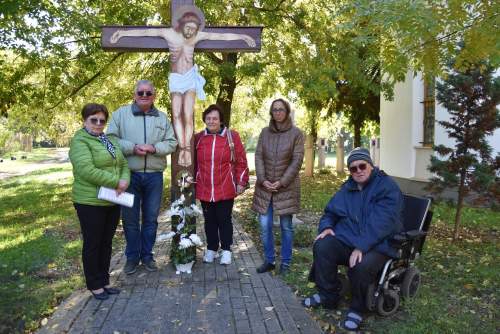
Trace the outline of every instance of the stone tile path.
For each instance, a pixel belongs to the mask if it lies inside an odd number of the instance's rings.
[[[258,334],[271,333],[321,333],[321,329],[303,308],[291,289],[278,277],[268,274],[256,274],[256,267],[261,264],[262,258],[247,235],[236,221],[234,230],[233,263],[228,266],[223,266],[218,263],[204,264],[201,259],[202,252],[198,250],[198,258],[191,275],[176,275],[173,266],[168,263],[168,254],[169,241],[158,242],[156,246],[157,262],[160,267],[158,272],[150,273],[141,268],[134,275],[126,276],[121,270],[125,260],[123,255],[114,256],[112,264],[114,285],[123,289],[122,293],[102,302],[96,300],[86,291],[77,291],[62,303],[46,325],[41,328],[38,333],[108,333],[113,334],[134,333],[254,333]]]

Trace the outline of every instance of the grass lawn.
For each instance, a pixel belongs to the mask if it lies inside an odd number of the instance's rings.
[[[79,225],[71,199],[71,186],[72,182],[71,165],[66,162],[57,162],[52,166],[53,161],[60,153],[46,149],[37,149],[32,153],[28,153],[26,160],[9,161],[8,170],[22,170],[27,174],[0,179],[0,333],[30,332],[37,328],[44,317],[49,316],[61,301],[75,290],[84,287],[84,281],[81,260],[81,250],[82,244]],[[124,241],[120,225],[113,243],[115,251],[122,250]],[[36,170],[29,162],[39,164],[40,167]],[[170,182],[166,172],[165,185]],[[4,171],[5,166],[0,166],[0,171]],[[46,162],[50,163],[51,167],[47,168]]]
[[[0,332],[6,332],[29,330],[38,326],[38,321],[46,315],[51,313],[56,305],[75,289],[84,286],[81,274],[80,256],[81,244],[77,219],[70,198],[71,187],[70,164],[64,164],[63,166],[29,173],[24,176],[17,176],[0,181],[0,248],[0,293],[1,297],[0,312]]]
[[[466,208],[463,217],[461,239],[454,243],[451,242],[453,227],[454,208],[445,203],[437,203],[433,205],[434,215],[430,234],[426,241],[423,253],[417,264],[422,273],[423,282],[416,298],[406,302],[394,316],[386,318],[372,314],[367,316],[361,330],[367,333],[498,333],[500,326],[499,298],[500,284],[498,278],[499,248],[498,244],[500,213],[485,209]],[[318,219],[331,196],[341,185],[346,176],[324,170],[313,178],[302,178],[302,202],[303,212],[299,217],[305,221],[304,225],[296,227],[295,234],[292,271],[284,280],[293,287],[299,297],[304,297],[314,292],[314,284],[307,281],[307,276],[312,260],[311,244],[316,233]],[[345,301],[338,310],[334,311],[320,309],[312,311],[313,317],[317,319],[326,333],[333,333],[337,331],[336,325],[343,317],[348,305]],[[244,225],[259,245],[259,228],[254,213],[250,211],[251,191],[243,199],[238,201],[239,213],[244,221]],[[279,240],[279,231],[276,231],[276,240]]]

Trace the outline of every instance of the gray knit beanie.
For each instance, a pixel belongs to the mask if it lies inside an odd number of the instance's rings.
[[[357,147],[352,150],[349,155],[347,160],[347,164],[349,167],[351,163],[358,160],[363,160],[367,162],[372,166],[374,166],[369,151],[365,148]]]

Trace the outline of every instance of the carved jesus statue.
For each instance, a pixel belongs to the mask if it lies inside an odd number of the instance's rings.
[[[189,167],[192,163],[191,158],[190,145],[193,132],[193,118],[195,99],[196,95],[201,101],[205,99],[203,88],[206,80],[198,73],[198,68],[194,63],[194,50],[197,43],[203,40],[243,40],[251,47],[255,47],[255,40],[251,37],[244,34],[204,32],[205,20],[204,15],[197,6],[186,5],[178,8],[174,14],[172,28],[162,28],[118,30],[112,35],[110,40],[113,44],[123,37],[161,37],[167,41],[170,53],[169,91],[171,95],[172,112],[174,127],[177,137],[180,150],[178,162],[180,166]]]

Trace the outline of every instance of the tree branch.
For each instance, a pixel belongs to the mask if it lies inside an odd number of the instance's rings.
[[[274,12],[279,10],[282,5],[286,2],[286,0],[282,0],[273,8],[267,9],[269,8],[260,7],[252,6],[252,9],[259,11],[268,12]],[[292,4],[295,2],[294,0]]]
[[[205,55],[207,55],[210,60],[212,60],[215,64],[219,65],[223,64],[224,60],[216,56],[213,52],[205,53]]]
[[[121,52],[119,53],[118,53],[102,68],[90,78],[88,79],[79,86],[74,89],[73,90],[70,94],[62,99],[54,105],[44,110],[47,111],[52,110],[68,99],[74,96],[81,90],[86,86],[92,82],[102,74],[102,72],[116,60],[125,53]]]
[[[82,39],[77,40],[67,41],[60,44],[64,45],[69,44],[82,42],[85,41],[92,39],[99,39],[102,37],[100,36],[92,36],[94,37],[90,37]]]

